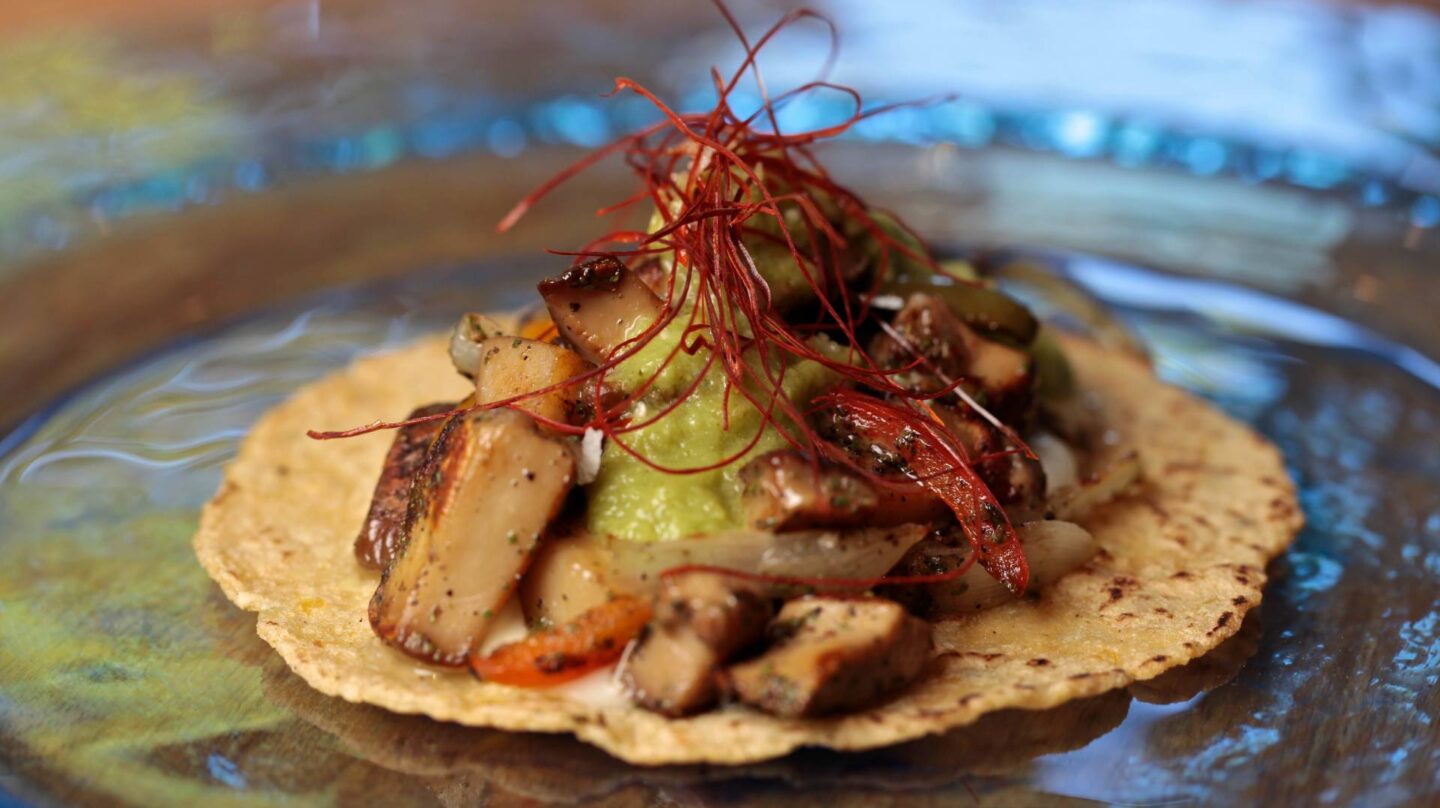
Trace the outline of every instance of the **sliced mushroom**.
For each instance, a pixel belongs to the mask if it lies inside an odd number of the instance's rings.
[[[398,553],[404,532],[404,523],[414,478],[425,460],[429,446],[444,425],[443,418],[400,428],[396,432],[373,493],[370,508],[354,543],[354,553],[360,564],[369,569],[384,570]],[[406,420],[445,412],[458,406],[452,403],[438,403],[419,408],[410,413]]]
[[[517,337],[491,337],[480,342],[481,360],[475,376],[477,401],[496,402],[558,385],[590,369],[592,365],[575,352],[563,346]],[[579,397],[585,387],[576,382],[517,402],[517,407],[550,421],[567,422],[575,416],[580,406]]]
[[[897,602],[875,598],[855,599],[814,597],[792,600],[783,607],[769,629],[775,645],[757,657],[727,669],[728,687],[741,702],[781,717],[804,717],[859,709],[876,704],[906,687],[920,677],[931,655],[931,624],[909,615]]]
[[[742,484],[742,503],[748,525],[759,530],[790,531],[816,528],[864,526],[881,527],[910,523],[928,523],[947,516],[950,512],[946,505],[919,485],[907,480],[897,480],[894,485],[876,483],[840,465],[812,463],[793,450],[779,450],[761,456],[747,463],[738,474]]]
[[[480,646],[496,614],[515,590],[538,540],[561,507],[575,480],[575,455],[563,441],[541,432],[529,416],[510,409],[450,418],[433,445],[416,483],[406,521],[404,548],[384,575],[370,605],[370,623],[380,639],[419,659],[441,665],[463,665],[468,654]]]
[[[670,716],[687,714],[711,705],[718,697],[717,672],[733,655],[759,640],[774,610],[765,588],[728,576],[707,572],[692,572],[665,578],[655,601],[653,620],[627,659],[621,675],[634,700],[645,708]]]
[[[538,288],[560,333],[585,359],[597,364],[604,362],[626,339],[635,335],[637,324],[644,327],[661,316],[663,303],[643,281],[615,258],[601,257],[575,266],[559,276],[540,282]]]

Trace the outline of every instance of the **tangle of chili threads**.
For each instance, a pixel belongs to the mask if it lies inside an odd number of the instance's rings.
[[[631,91],[652,103],[663,119],[594,151],[538,186],[504,216],[496,228],[504,233],[550,192],[607,157],[620,155],[640,181],[642,188],[619,202],[599,209],[596,215],[609,215],[649,199],[663,223],[651,232],[615,230],[574,251],[549,251],[574,258],[671,256],[661,317],[614,349],[604,362],[567,380],[511,397],[402,421],[374,423],[342,431],[307,433],[314,439],[341,438],[428,422],[481,410],[509,407],[564,389],[593,382],[593,418],[579,425],[531,415],[547,427],[572,436],[597,428],[618,448],[656,471],[689,475],[723,468],[750,453],[769,426],[814,462],[828,453],[803,412],[784,391],[785,373],[801,360],[817,363],[845,380],[901,400],[900,412],[954,392],[993,424],[999,423],[961,389],[961,380],[944,379],[939,390],[913,391],[892,380],[913,367],[934,370],[928,360],[902,339],[899,345],[916,356],[907,368],[884,368],[870,356],[855,332],[871,311],[870,303],[898,254],[958,283],[974,283],[946,272],[898,216],[885,214],[902,237],[887,232],[860,198],[833,180],[808,146],[841,135],[863,120],[905,106],[936,103],[936,98],[865,109],[856,90],[818,78],[771,98],[756,62],[759,51],[785,28],[806,18],[821,22],[831,35],[824,74],[839,51],[835,25],[823,15],[805,8],[785,15],[752,44],[722,0],[713,1],[745,49],[744,59],[727,80],[712,68],[717,100],[710,112],[681,114],[636,81],[618,77],[610,95]],[[644,428],[673,413],[717,366],[723,375],[726,429],[731,395],[738,392],[761,416],[755,435],[738,450],[712,463],[686,468],[665,467],[627,444],[621,436]],[[748,236],[784,247],[820,303],[815,322],[803,327],[788,323],[772,307],[772,292],[742,240]],[[600,395],[607,373],[636,355],[677,318],[693,293],[685,332],[650,375],[620,400],[604,404]],[[854,309],[850,294],[840,294],[838,309],[827,287],[846,288],[841,268],[847,241],[815,201],[824,198],[875,245],[876,270]],[[852,114],[835,124],[797,133],[782,133],[775,111],[808,92],[837,91],[854,101]],[[655,413],[637,421],[626,415],[682,351],[693,356],[703,345],[709,352],[701,372]],[[751,74],[763,100],[759,108],[742,120],[730,106],[730,97],[747,74]],[[813,347],[805,332],[839,331],[847,351],[844,362]],[[804,238],[798,240],[787,223],[786,204],[798,212]],[[1034,456],[1007,425],[997,424],[1023,455]],[[766,218],[775,222],[770,230],[751,223]],[[684,269],[685,284],[677,297],[676,280]],[[754,125],[763,115],[769,130]]]

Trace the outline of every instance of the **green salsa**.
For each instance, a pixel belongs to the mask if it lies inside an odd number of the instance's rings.
[[[662,372],[659,368],[683,334],[686,318],[683,314],[665,328],[636,355],[614,369],[607,380],[631,391],[648,379],[655,378],[644,398],[630,409],[632,422],[642,423],[678,398],[704,372],[698,386],[671,411],[645,427],[619,436],[621,441],[651,462],[670,469],[688,469],[711,465],[744,451],[744,455],[718,469],[686,474],[658,471],[612,442],[603,453],[598,477],[588,488],[588,528],[593,532],[638,541],[660,541],[739,528],[742,524],[738,471],[751,458],[789,445],[776,426],[765,424],[761,411],[737,390],[730,391],[728,430],[723,419],[726,375],[718,368],[703,369],[710,353],[706,348],[689,355],[681,350]],[[786,367],[781,389],[800,408],[837,381],[835,372],[816,362],[796,359]],[[759,402],[769,401],[762,391],[754,395]],[[760,367],[757,359],[750,357],[752,367]]]
[[[609,372],[606,381],[630,393],[645,385],[644,397],[628,412],[633,423],[643,423],[680,398],[680,403],[657,421],[618,437],[631,451],[611,441],[603,453],[597,478],[588,488],[587,524],[590,532],[638,541],[660,541],[741,528],[743,524],[739,471],[751,458],[790,445],[775,425],[765,424],[761,411],[737,390],[730,391],[728,429],[724,420],[726,376],[719,368],[706,368],[709,349],[673,352],[684,335],[692,301],[681,302],[682,312],[632,357]],[[780,311],[814,297],[814,289],[787,248],[767,239],[747,239],[747,246]],[[786,368],[782,387],[788,400],[802,408],[838,381],[838,375],[823,365],[809,360],[792,360]],[[909,279],[932,275],[927,266],[892,250],[895,276]],[[903,230],[886,214],[874,212],[878,224],[895,238],[924,254],[926,247]],[[781,205],[782,212],[803,253],[809,244],[797,205]],[[842,361],[847,350],[828,338],[817,337],[813,346]],[[847,234],[868,244],[868,251],[877,255],[881,248],[867,233]],[[710,466],[734,456],[734,460],[717,469],[689,473],[672,471]],[[950,268],[964,277],[974,276],[971,268],[961,263]],[[635,337],[651,323],[633,323],[628,336]],[[766,390],[752,390],[757,401],[768,401]],[[670,471],[659,470],[637,458],[636,454]],[[663,223],[657,213],[651,220],[652,230]],[[675,295],[678,299],[684,278],[677,278]],[[759,368],[758,358],[750,356],[751,367]]]

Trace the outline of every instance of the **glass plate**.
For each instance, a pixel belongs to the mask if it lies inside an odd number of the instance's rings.
[[[944,244],[1011,251],[1107,300],[1149,347],[1162,376],[1214,401],[1279,443],[1300,486],[1308,525],[1291,551],[1273,564],[1262,613],[1205,660],[1145,684],[1041,713],[1004,713],[948,735],[854,756],[809,751],[753,767],[635,769],[567,738],[465,729],[327,699],[306,688],[255,635],[254,617],[229,605],[195,562],[188,544],[198,513],[250,423],[294,389],[360,356],[448,326],[461,310],[521,304],[555,264],[539,248],[576,246],[595,233],[594,208],[625,195],[612,172],[589,177],[499,239],[490,224],[578,147],[647,119],[644,104],[596,99],[614,74],[631,74],[686,102],[710,61],[729,61],[735,49],[708,6],[617,0],[524,4],[441,0],[331,4],[300,0],[149,19],[139,14],[6,43],[0,105],[13,180],[0,189],[0,425],[19,424],[0,440],[0,804],[397,804],[969,805],[1090,804],[1428,805],[1440,801],[1440,370],[1440,282],[1440,182],[1434,156],[1439,17],[1397,4],[1152,2],[1145,16],[1117,1],[902,4],[826,2],[847,33],[840,74],[885,101],[959,87],[964,102],[880,119],[827,153],[836,174]],[[771,19],[772,3],[735,3],[747,22]],[[773,65],[808,77],[804,58]]]
[[[1440,419],[1440,369],[1423,354],[1355,322],[1254,289],[1051,249],[1034,259],[1113,304],[1150,349],[1161,375],[1212,400],[1280,444],[1298,481],[1309,524],[1293,550],[1274,564],[1261,615],[1221,649],[1174,675],[1047,712],[1001,714],[945,736],[855,756],[811,751],[745,768],[631,768],[567,738],[464,729],[350,704],[310,692],[254,635],[254,618],[227,603],[195,563],[188,542],[197,514],[249,424],[293,389],[361,356],[446,327],[462,309],[516,306],[552,262],[534,257],[420,271],[407,278],[320,293],[187,339],[92,384],[36,417],[8,441],[0,469],[0,709],[15,791],[38,799],[181,804],[203,801],[493,801],[730,804],[857,802],[924,796],[937,804],[1019,804],[1065,798],[1137,804],[1178,802],[1396,804],[1437,796],[1436,682],[1440,672],[1440,616],[1434,600],[1440,569],[1440,457],[1433,450]],[[934,196],[917,207],[938,238],[969,232],[974,209],[937,228]],[[917,150],[900,165],[936,159]]]

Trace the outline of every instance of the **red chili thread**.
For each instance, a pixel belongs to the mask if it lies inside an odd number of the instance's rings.
[[[862,120],[903,107],[937,103],[948,96],[866,109],[857,91],[825,80],[839,48],[834,23],[808,8],[786,14],[752,43],[722,0],[714,2],[744,48],[744,59],[728,78],[712,68],[717,103],[706,113],[680,113],[638,82],[620,76],[608,96],[628,91],[651,103],[663,119],[592,152],[541,184],[503,217],[496,229],[508,231],[535,205],[575,175],[617,155],[636,176],[641,187],[625,199],[597,211],[603,216],[649,200],[663,223],[651,233],[619,228],[574,251],[557,253],[575,257],[668,257],[671,265],[661,316],[587,372],[528,393],[420,418],[310,434],[316,440],[346,437],[507,406],[582,385],[593,387],[593,418],[582,424],[542,422],[569,435],[597,428],[618,448],[658,471],[678,474],[708,472],[738,461],[754,449],[769,426],[813,461],[836,453],[807,422],[813,409],[793,402],[782,387],[788,371],[801,361],[820,364],[846,383],[892,400],[899,413],[957,391],[963,397],[962,380],[943,379],[939,391],[914,391],[897,384],[894,377],[916,367],[933,370],[926,358],[903,340],[898,344],[915,358],[900,370],[880,366],[858,336],[863,323],[873,323],[871,301],[899,255],[944,274],[944,270],[899,217],[884,214],[904,236],[895,238],[875,219],[879,212],[832,178],[810,146],[845,133]],[[644,456],[622,438],[672,414],[713,371],[721,373],[725,426],[729,428],[730,402],[737,394],[760,414],[760,427],[741,449],[714,463],[674,469]],[[825,26],[832,40],[821,77],[772,97],[756,62],[759,51],[785,28],[808,19]],[[783,248],[819,303],[811,323],[790,323],[773,306],[773,292],[755,263],[745,239]],[[688,308],[683,333],[650,376],[618,400],[604,401],[607,375],[645,348]],[[782,105],[816,92],[837,92],[853,100],[851,114],[832,124],[801,132],[782,132],[776,111]],[[638,420],[627,416],[681,353],[694,356],[701,349],[709,352],[701,373],[653,414]],[[867,290],[849,290],[841,271],[849,240],[822,208],[826,202],[877,250],[878,266]],[[748,74],[760,92],[761,106],[742,119],[730,105],[731,96]],[[828,333],[847,349],[845,359],[833,359],[811,343],[815,333]],[[968,460],[956,455],[954,473],[976,480]],[[1000,428],[1028,457],[1034,454],[1003,423]],[[980,482],[981,499],[994,499]],[[968,396],[965,403],[988,417]]]

